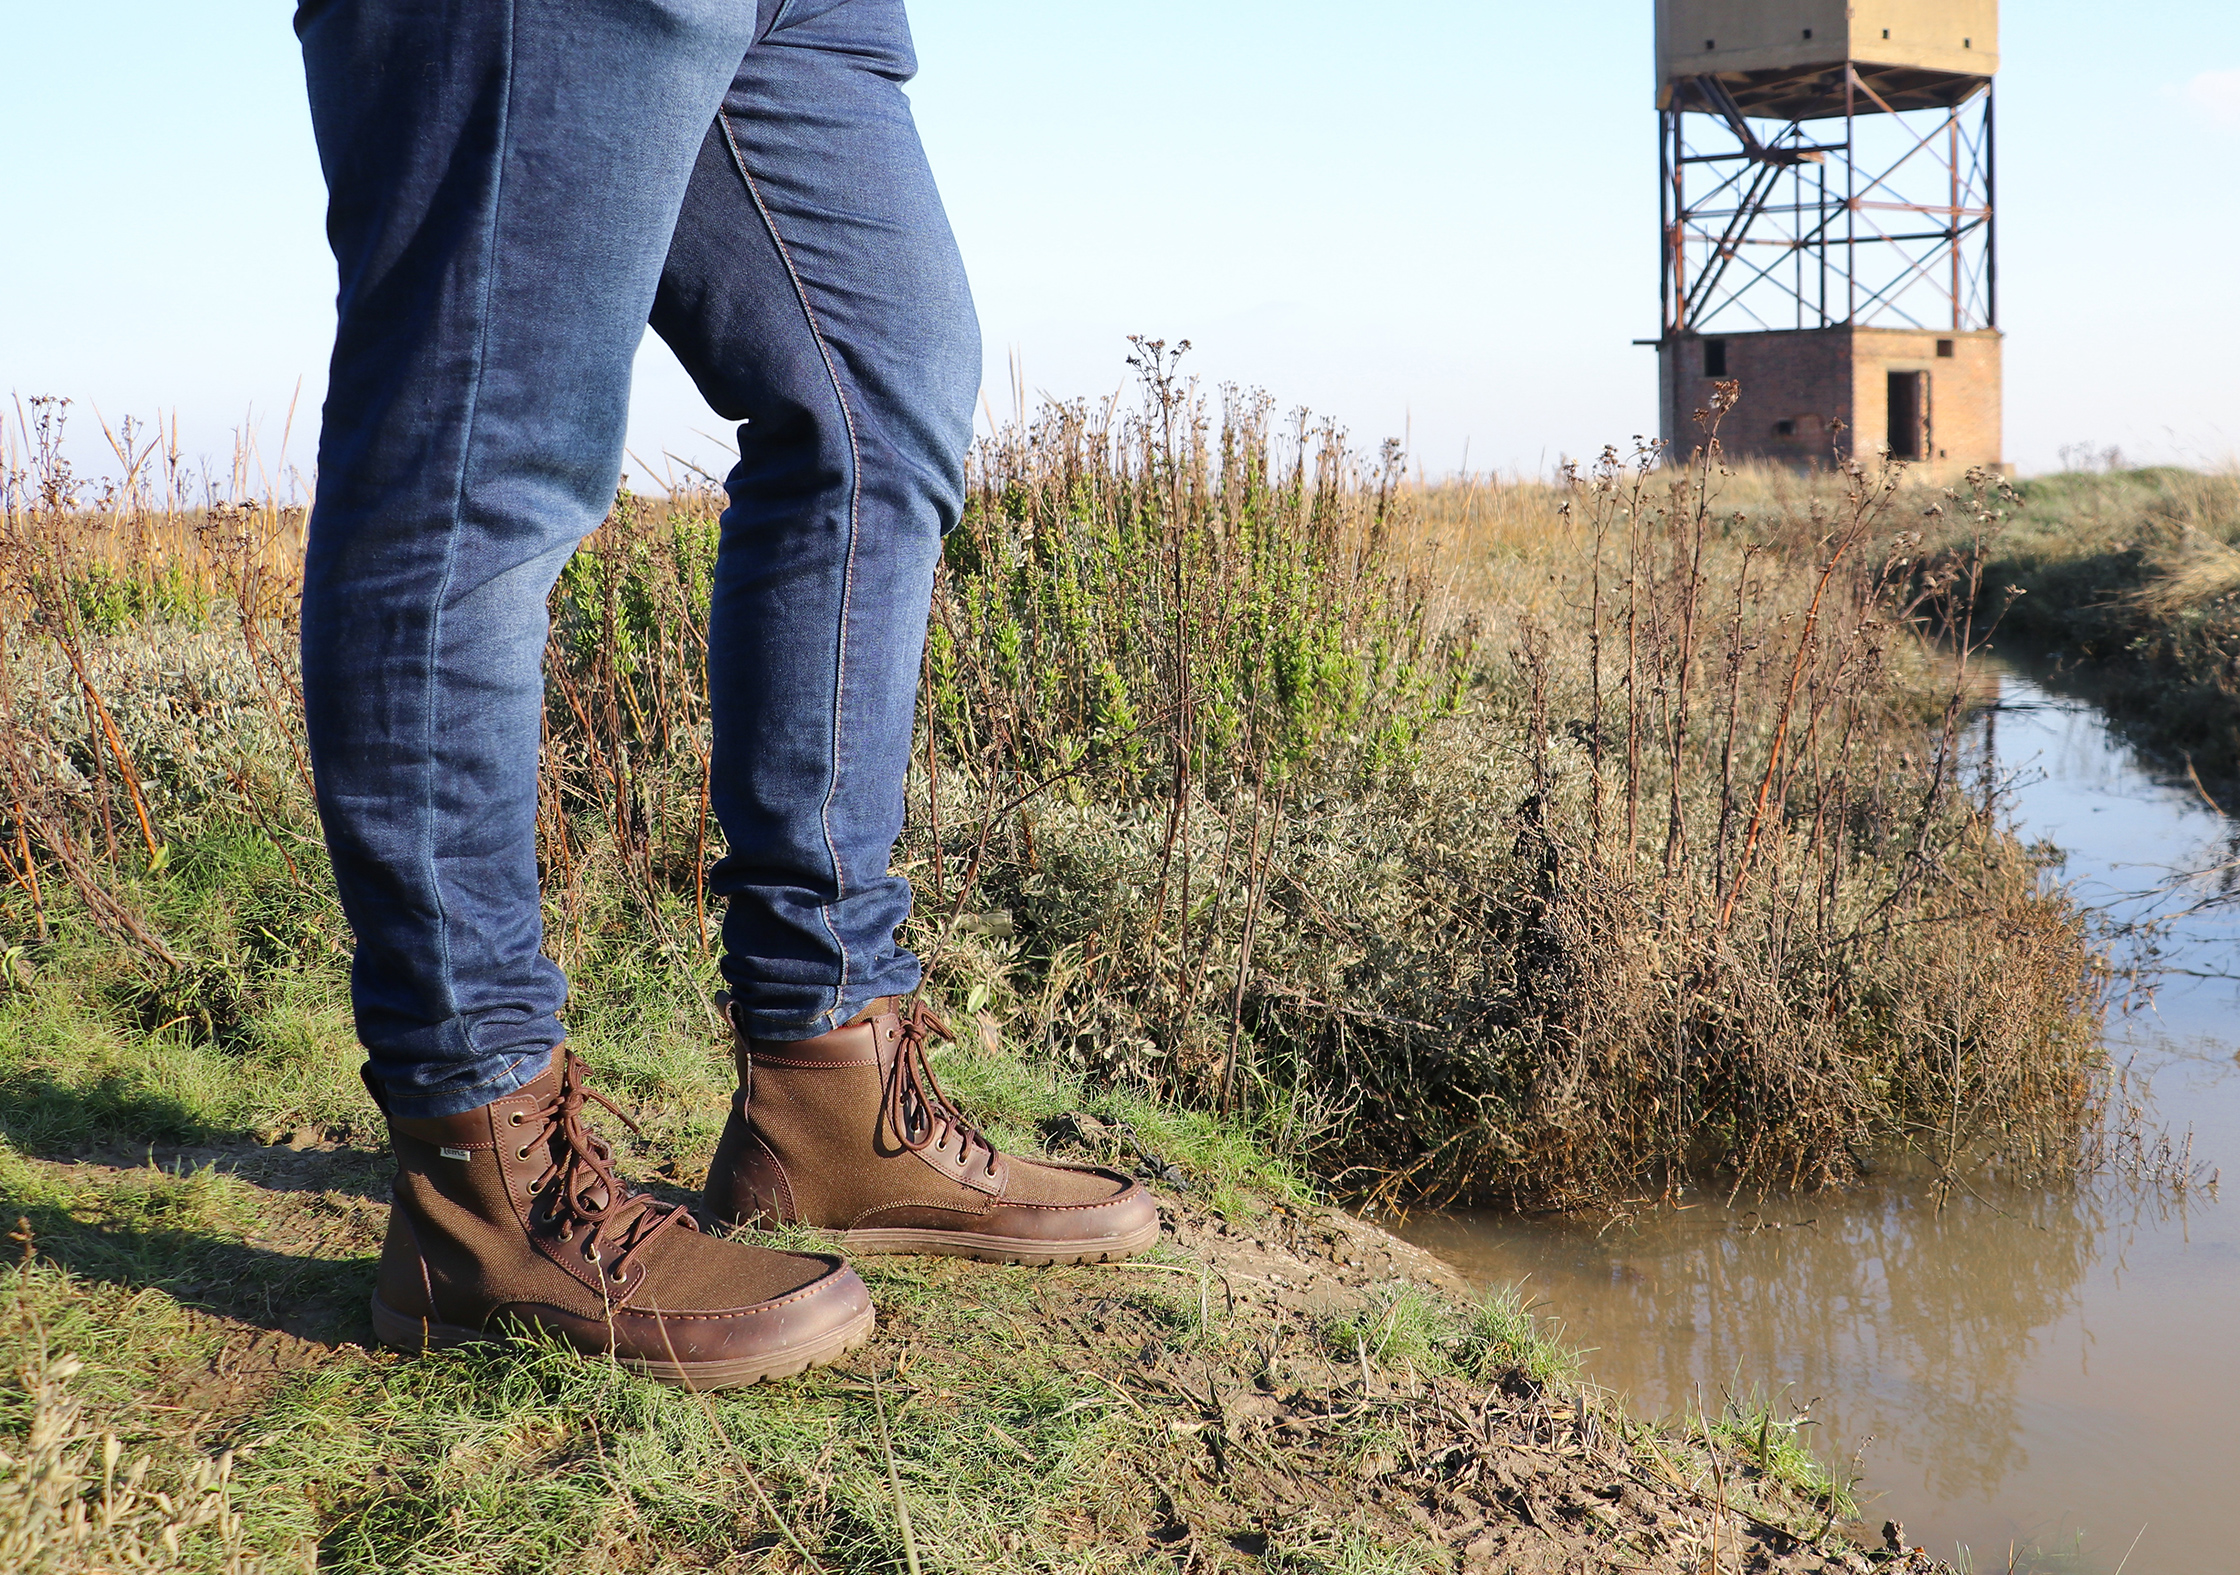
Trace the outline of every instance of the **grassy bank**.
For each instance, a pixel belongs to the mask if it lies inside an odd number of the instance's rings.
[[[1432,1268],[1319,1208],[1318,1197],[1462,1197],[1578,1205],[1646,1198],[1690,1175],[1766,1185],[1839,1183],[1894,1146],[1944,1167],[2058,1171],[2074,1162],[2098,1100],[2092,974],[2076,916],[1986,812],[1961,739],[1971,680],[1938,647],[1891,477],[1860,476],[1835,498],[1756,496],[1714,467],[1675,480],[1615,456],[1563,486],[1412,487],[1401,462],[1240,394],[1209,410],[1149,343],[1138,404],[1058,407],[986,444],[939,582],[903,867],[921,899],[908,935],[962,1041],[940,1064],[966,1105],[1022,1146],[1111,1155],[1160,1179],[1174,1227],[1160,1265],[1039,1275],[911,1264],[873,1266],[888,1333],[860,1365],[785,1390],[700,1405],[558,1353],[403,1363],[361,1348],[383,1193],[382,1136],[356,1082],[344,947],[308,793],[292,653],[299,510],[187,495],[175,451],[117,433],[118,474],[85,484],[35,427],[6,475],[0,735],[0,1220],[22,1219],[7,1291],[9,1514],[115,1513],[152,1548],[168,1523],[197,1568],[250,1557],[366,1568],[530,1569],[589,1545],[596,1566],[1415,1569],[1604,1546],[1674,1570],[1746,1544],[1801,1569],[1842,1506],[1767,1418],[1651,1436],[1573,1392],[1514,1306],[1458,1303]],[[631,1165],[652,1186],[697,1187],[729,1085],[715,1018],[700,622],[715,533],[710,498],[623,499],[556,588],[540,824],[550,950],[571,971],[573,1043],[650,1134]]]
[[[1634,1423],[1573,1382],[1574,1361],[1511,1295],[1472,1300],[1398,1242],[1273,1190],[1233,1193],[1222,1211],[1168,1180],[1166,1242],[1133,1267],[1041,1272],[889,1259],[863,1265],[883,1317],[879,1339],[845,1367],[725,1397],[683,1396],[561,1350],[520,1349],[408,1360],[365,1349],[364,1296],[379,1238],[380,1156],[323,1141],[302,1148],[157,1150],[155,1165],[13,1158],[4,1184],[33,1220],[22,1261],[0,1271],[0,1342],[23,1387],[9,1395],[0,1483],[0,1550],[12,1570],[291,1570],[1251,1570],[1375,1572],[1629,1566],[1680,1575],[1714,1555],[1772,1570],[1914,1568],[1912,1561],[1869,1561],[1842,1541],[1848,1498],[1798,1444],[1797,1418],[1736,1411],[1659,1430]],[[1140,1125],[1169,1165],[1222,1165],[1184,1134]],[[978,1087],[1013,1074],[974,1056]],[[1110,1152],[1074,1134],[1060,1152]]]
[[[2003,602],[2009,586],[2021,592],[2004,611],[2004,631],[2033,647],[2101,701],[2125,735],[2181,770],[2190,767],[2228,807],[2240,785],[2240,474],[2151,468],[2056,474],[2017,483],[2010,519],[1995,543],[1988,585]]]

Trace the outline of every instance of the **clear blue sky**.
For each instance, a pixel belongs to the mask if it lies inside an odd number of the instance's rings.
[[[1653,353],[1628,343],[1657,329],[1650,1],[1399,0],[1384,6],[1287,0],[916,0],[918,116],[974,277],[989,350],[988,400],[1006,411],[1014,351],[1033,391],[1101,393],[1121,381],[1127,332],[1192,338],[1201,375],[1250,383],[1342,418],[1362,447],[1404,431],[1427,471],[1493,467],[1530,472],[1654,426]],[[110,416],[176,409],[188,447],[222,454],[246,411],[258,411],[268,453],[299,377],[306,393],[292,457],[308,455],[331,323],[333,275],[287,5],[256,0],[81,3],[0,0],[7,60],[0,126],[0,394],[66,393]],[[2004,15],[1999,132],[2008,455],[2027,471],[2053,468],[2062,444],[2119,445],[2133,457],[2223,463],[2240,444],[2240,6],[2201,0],[2122,8],[2060,0],[2010,0]],[[632,448],[712,456],[716,424],[656,344],[641,357]]]

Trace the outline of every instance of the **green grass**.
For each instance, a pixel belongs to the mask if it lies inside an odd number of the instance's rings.
[[[616,1569],[708,1562],[750,1551],[771,1568],[789,1567],[788,1532],[817,1549],[821,1568],[894,1570],[906,1562],[897,1481],[922,1570],[1120,1568],[1093,1533],[1118,1460],[1141,1460],[1152,1423],[1046,1339],[1046,1273],[905,1259],[864,1263],[891,1345],[848,1370],[708,1399],[679,1394],[557,1347],[493,1349],[411,1360],[335,1344],[242,1410],[179,1428],[119,1422],[214,1366],[240,1337],[199,1312],[259,1324],[322,1308],[315,1337],[360,1339],[379,1205],[339,1212],[325,1194],[275,1194],[210,1165],[149,1163],[154,1149],[205,1144],[253,1158],[258,1143],[303,1130],[379,1147],[343,1011],[340,959],[309,946],[283,967],[254,940],[300,909],[263,842],[215,834],[188,846],[175,870],[209,906],[171,900],[197,966],[235,991],[210,1012],[182,1017],[113,946],[63,934],[44,947],[37,975],[0,994],[0,1215],[39,1256],[5,1271],[3,1361],[21,1367],[38,1338],[86,1363],[70,1382],[105,1427],[121,1427],[183,1482],[211,1425],[238,1454],[232,1485],[254,1551],[292,1568],[312,1549],[324,1570],[532,1571],[591,1547]],[[940,1075],[969,1111],[1012,1147],[1038,1152],[1049,1124],[1085,1111],[1180,1168],[1192,1193],[1237,1215],[1308,1202],[1314,1189],[1243,1126],[1027,1062],[976,1033],[936,1054]],[[647,1123],[649,1145],[625,1144],[627,1166],[696,1180],[729,1099],[729,1055],[675,967],[637,967],[619,940],[599,960],[608,990],[570,1025],[578,1051]],[[1195,1269],[1190,1276],[1107,1272],[1109,1310],[1161,1343],[1207,1336]],[[1336,1533],[1302,1543],[1295,1568],[1382,1568]],[[214,1567],[222,1539],[209,1525],[184,1532],[184,1567]],[[379,1159],[341,1154],[334,1177],[371,1179]],[[11,1393],[0,1436],[25,1437],[32,1419]],[[1132,1143],[1092,1157],[1132,1169]],[[793,1231],[778,1245],[820,1247],[817,1232]],[[115,1168],[67,1163],[98,1152]],[[882,1407],[893,1460],[877,1442]]]
[[[815,1543],[844,1569],[900,1565],[901,1525],[876,1432],[882,1406],[921,1559],[928,1569],[981,1569],[1002,1561],[994,1527],[1038,1538],[1097,1446],[1114,1404],[1048,1364],[1018,1359],[1016,1338],[994,1347],[1010,1357],[931,1351],[875,1392],[862,1378],[832,1372],[733,1395],[696,1398],[560,1350],[461,1353],[422,1362],[367,1361],[307,1379],[268,1413],[241,1470],[245,1490],[266,1494],[265,1536],[278,1544],[315,1537],[329,1569],[526,1570],[545,1568],[572,1550],[642,1535],[676,1551],[776,1542],[787,1533]],[[1024,1315],[1017,1286],[991,1286],[976,1321],[984,1325]],[[793,1516],[782,1529],[753,1490],[756,1482]],[[881,1303],[907,1306],[907,1288],[881,1275]]]
[[[287,1033],[275,1031],[253,1047],[233,1052],[184,1032],[136,1033],[65,988],[55,986],[0,1002],[0,1130],[24,1150],[44,1154],[79,1152],[102,1140],[174,1144],[218,1142],[306,1126],[369,1137],[376,1119],[355,1074],[361,1055],[339,1023],[295,1023]]]
[[[1360,1310],[1330,1323],[1325,1337],[1335,1357],[1391,1367],[1447,1367],[1447,1350],[1457,1339],[1452,1312],[1416,1285],[1398,1284],[1375,1289]]]
[[[1698,1418],[1698,1428],[1706,1439],[1748,1462],[1762,1476],[1802,1503],[1823,1506],[1834,1519],[1855,1519],[1860,1511],[1848,1481],[1839,1478],[1809,1446],[1807,1432],[1814,1424],[1808,1415],[1780,1405],[1755,1388],[1743,1397],[1727,1395],[1719,1416]]]
[[[1070,1279],[1102,1282],[1097,1316],[1130,1321],[1119,1369],[1138,1340],[1220,1361],[1256,1335],[1200,1296],[1195,1275],[1105,1270],[1042,1272],[897,1258],[862,1263],[885,1326],[880,1347],[840,1367],[779,1384],[703,1397],[669,1389],[554,1344],[475,1348],[412,1359],[341,1345],[291,1374],[248,1413],[186,1428],[159,1403],[220,1354],[221,1339],[159,1288],[132,1289],[37,1260],[0,1270],[0,1356],[21,1367],[33,1345],[85,1361],[71,1383],[93,1408],[86,1438],[120,1427],[130,1451],[155,1453],[159,1480],[182,1480],[212,1449],[232,1449],[232,1504],[246,1516],[240,1540],[274,1567],[344,1571],[535,1572],[564,1564],[619,1570],[695,1566],[798,1569],[797,1542],[821,1569],[959,1571],[1101,1572],[1145,1568],[1134,1528],[1151,1508],[1141,1477],[1175,1449],[1164,1411],[1048,1338],[1052,1304],[1078,1305]],[[6,1197],[114,1229],[131,1219],[165,1232],[230,1236],[243,1225],[241,1188],[205,1171],[67,1190],[21,1159],[0,1173]],[[1438,1567],[1429,1544],[1311,1515],[1268,1539],[1265,1569],[1397,1573]],[[224,1539],[210,1526],[188,1529],[174,1569],[220,1569]],[[23,1396],[0,1402],[0,1438],[23,1438],[33,1423]],[[1368,1460],[1395,1447],[1370,1425],[1350,1435],[1349,1461]],[[792,1232],[779,1245],[817,1246],[815,1233]]]
[[[253,1035],[225,1050],[179,1030],[137,1030],[115,998],[54,991],[48,982],[7,1002],[0,1075],[42,1097],[9,1107],[10,1139],[0,1143],[0,1216],[23,1219],[36,1257],[0,1271],[0,1362],[23,1369],[36,1348],[81,1359],[70,1386],[87,1408],[81,1457],[111,1428],[181,1495],[198,1464],[231,1447],[235,1544],[277,1569],[532,1572],[572,1559],[615,1571],[746,1561],[742,1568],[799,1569],[796,1539],[823,1569],[957,1571],[1105,1572],[1145,1568],[1146,1477],[1180,1469],[1168,1418],[1129,1375],[1138,1347],[1181,1369],[1251,1365],[1268,1329],[1233,1311],[1218,1273],[1165,1245],[1131,1269],[1039,1271],[901,1258],[861,1263],[881,1314],[882,1341],[841,1369],[705,1399],[669,1390],[552,1344],[489,1348],[410,1359],[330,1339],[360,1340],[379,1207],[337,1215],[324,1194],[276,1194],[211,1166],[68,1165],[62,1147],[221,1140],[292,1109],[362,1101],[348,1053],[279,1076]],[[1080,1111],[1130,1129],[1232,1218],[1310,1202],[1313,1188],[1242,1125],[1081,1082],[973,1037],[938,1056],[942,1078],[1005,1141],[1034,1152],[1050,1122]],[[1481,1316],[1448,1311],[1422,1289],[1387,1287],[1355,1318],[1356,1337],[1323,1336],[1350,1373],[1364,1348],[1378,1371],[1493,1372]],[[1406,1534],[1312,1513],[1283,1519],[1256,1568],[1383,1575],[1437,1568],[1436,1550]],[[639,1168],[685,1156],[696,1104],[720,1104],[723,1060],[686,1021],[668,1062],[638,1063],[629,1093],[661,1116]],[[277,1379],[241,1400],[163,1409],[225,1367],[247,1332],[310,1304],[328,1319]],[[1390,1421],[1348,1429],[1338,1471],[1379,1474],[1404,1450]],[[180,1569],[221,1569],[228,1540],[214,1521],[177,1530]],[[1078,1319],[1087,1305],[1094,1358],[1052,1337],[1054,1308]],[[28,1436],[28,1400],[13,1392],[0,1412],[0,1439]],[[828,1248],[816,1231],[789,1230],[772,1246]],[[1499,1349],[1527,1366],[1527,1331]],[[591,1035],[593,1056],[621,1052]]]
[[[208,1360],[221,1345],[220,1333],[193,1320],[177,1302],[156,1286],[104,1283],[72,1274],[50,1260],[21,1258],[0,1268],[0,1353],[6,1357],[9,1383],[0,1384],[0,1435],[20,1439],[27,1435],[31,1418],[27,1393],[15,1384],[41,1338],[53,1353],[72,1355],[85,1365],[72,1381],[79,1394],[95,1403],[120,1408],[155,1389],[157,1373]],[[134,1433],[142,1439],[156,1438],[161,1430],[144,1422]]]
[[[633,1540],[677,1554],[721,1555],[794,1536],[814,1542],[833,1567],[871,1570],[901,1563],[900,1522],[876,1425],[882,1409],[923,1567],[971,1571],[1006,1562],[1005,1534],[1046,1544],[1058,1536],[1047,1524],[1074,1502],[1084,1474],[1120,1445],[1110,1427],[1123,1402],[1055,1362],[1047,1345],[1019,1338],[1035,1304],[1032,1276],[996,1273],[977,1280],[973,1307],[875,1391],[864,1375],[836,1371],[710,1398],[674,1391],[556,1346],[489,1347],[410,1360],[342,1348],[230,1429],[239,1501],[251,1505],[250,1543],[279,1561],[315,1546],[322,1570],[541,1571],[589,1548],[605,1551],[604,1567],[634,1567]],[[125,1296],[36,1262],[0,1272],[0,1313],[14,1358],[37,1328],[48,1346],[86,1361],[74,1384],[124,1417],[205,1347],[152,1290]],[[906,1320],[923,1296],[910,1271],[870,1273],[883,1308]],[[0,1432],[21,1438],[31,1424],[18,1392],[0,1405]],[[131,1445],[193,1445],[169,1428],[141,1428]],[[758,1482],[790,1519],[782,1530],[753,1488]],[[1043,1568],[1090,1568],[1094,1560],[1059,1560]]]
[[[379,1224],[378,1157],[361,1150],[299,1156],[316,1185],[287,1193],[208,1165],[148,1163],[130,1150],[189,1140],[255,1160],[258,1124],[331,1109],[340,1130],[369,1131],[348,1050],[293,1066],[258,1032],[218,1044],[179,1024],[143,1029],[117,992],[61,990],[53,972],[0,1005],[0,1078],[39,1097],[9,1104],[0,1152],[0,1220],[22,1219],[33,1256],[0,1269],[0,1365],[20,1373],[75,1359],[65,1456],[90,1471],[110,1430],[181,1513],[169,1521],[144,1497],[131,1546],[156,1570],[303,1569],[521,1575],[567,1564],[594,1570],[973,1571],[1084,1575],[1171,1569],[1160,1518],[1170,1498],[1214,1569],[1412,1575],[1452,1559],[1416,1532],[1378,1492],[1427,1456],[1406,1397],[1418,1379],[1558,1393],[1576,1367],[1515,1294],[1457,1307],[1418,1285],[1375,1286],[1358,1309],[1317,1325],[1240,1308],[1219,1271],[1166,1243],[1129,1268],[1030,1270],[897,1257],[859,1264],[881,1313],[880,1341],[839,1368],[708,1398],[673,1391],[550,1343],[402,1358],[361,1343]],[[1188,1176],[1187,1198],[1235,1218],[1310,1204],[1315,1189],[1250,1126],[1090,1083],[974,1034],[936,1058],[944,1082],[1004,1141],[1033,1153],[1055,1131],[1077,1152],[1083,1113],[1139,1141]],[[706,1029],[681,1009],[646,1028],[651,1053],[633,1061],[619,1020],[590,1019],[580,1039],[652,1120],[650,1149],[628,1148],[626,1165],[673,1172],[705,1156],[703,1110],[721,1109],[729,1068]],[[1270,1360],[1286,1385],[1350,1387],[1366,1363],[1378,1401],[1329,1405],[1330,1431],[1279,1472],[1207,1452],[1202,1392],[1250,1393]],[[38,1421],[31,1388],[0,1394],[0,1450],[16,1451]],[[257,1351],[277,1351],[279,1368],[241,1390],[212,1383]],[[638,1004],[684,1003],[665,972],[646,983]],[[0,1461],[0,1523],[24,1500]],[[1789,1468],[1777,1425],[1769,1475],[1810,1482]],[[824,1249],[819,1233],[793,1229],[771,1245]],[[68,1163],[72,1143],[113,1156],[109,1166]],[[1304,1504],[1287,1498],[1302,1472],[1316,1485]]]
[[[28,1152],[77,1152],[101,1138],[190,1145],[308,1126],[369,1138],[376,1120],[356,1076],[359,1053],[348,1015],[344,927],[314,840],[294,837],[295,876],[270,838],[238,813],[219,809],[176,825],[162,875],[135,877],[141,900],[182,960],[174,969],[145,958],[65,913],[0,994],[0,1132]],[[28,921],[21,891],[10,890],[0,920]]]
[[[1489,1381],[1507,1372],[1518,1373],[1537,1385],[1566,1387],[1578,1380],[1584,1354],[1562,1343],[1559,1336],[1542,1328],[1521,1288],[1498,1288],[1488,1292],[1472,1310],[1457,1357],[1458,1365],[1472,1376]]]
[[[1455,1374],[1483,1384],[1514,1375],[1542,1388],[1569,1388],[1577,1383],[1582,1357],[1540,1324],[1519,1288],[1495,1288],[1461,1311],[1418,1285],[1395,1283],[1373,1289],[1361,1309],[1327,1323],[1323,1337],[1334,1358],[1368,1365]]]
[[[58,1167],[36,1165],[0,1139],[0,1207],[12,1212],[19,1248],[67,1258],[83,1273],[115,1283],[158,1287],[177,1283],[207,1271],[253,1230],[259,1215],[251,1188],[211,1167],[164,1169],[151,1166],[114,1173],[113,1178],[77,1179]]]
[[[1219,1212],[1251,1218],[1272,1204],[1303,1206],[1315,1199],[1316,1187],[1300,1169],[1274,1152],[1266,1133],[1248,1122],[1170,1103],[1136,1090],[1093,1086],[1083,1073],[1051,1063],[1032,1064],[1009,1050],[991,1052],[971,1036],[934,1052],[933,1063],[943,1085],[1001,1144],[1030,1151],[1040,1147],[1047,1127],[1073,1112],[1084,1112],[1108,1124],[1127,1127],[1142,1147],[1182,1172],[1189,1190]],[[1128,1170],[1141,1157],[1124,1152],[1113,1161]]]

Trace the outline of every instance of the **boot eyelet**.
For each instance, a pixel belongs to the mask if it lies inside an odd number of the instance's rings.
[[[510,1114],[509,1121],[511,1125],[518,1126],[523,1122],[524,1117],[523,1112],[516,1110]]]
[[[588,1242],[582,1254],[586,1262],[596,1265],[602,1260],[596,1242]]]
[[[529,1145],[524,1145],[516,1151],[516,1156],[518,1160],[525,1160],[529,1157],[530,1149]]]
[[[628,1282],[628,1269],[620,1269],[610,1272],[609,1279],[614,1283],[618,1285]]]
[[[563,1243],[572,1242],[574,1234],[572,1222],[564,1222],[561,1226],[559,1232],[559,1238]]]

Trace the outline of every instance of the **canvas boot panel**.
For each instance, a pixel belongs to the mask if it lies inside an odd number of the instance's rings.
[[[839,1030],[796,1043],[735,1038],[740,1081],[708,1180],[708,1208],[724,1222],[803,1223],[834,1231],[853,1253],[919,1252],[1025,1263],[1102,1261],[1132,1255],[1158,1239],[1157,1205],[1141,1185],[1114,1170],[1030,1160],[1003,1153],[940,1090],[927,1057],[930,1044],[950,1034],[926,1008],[883,998]]]

